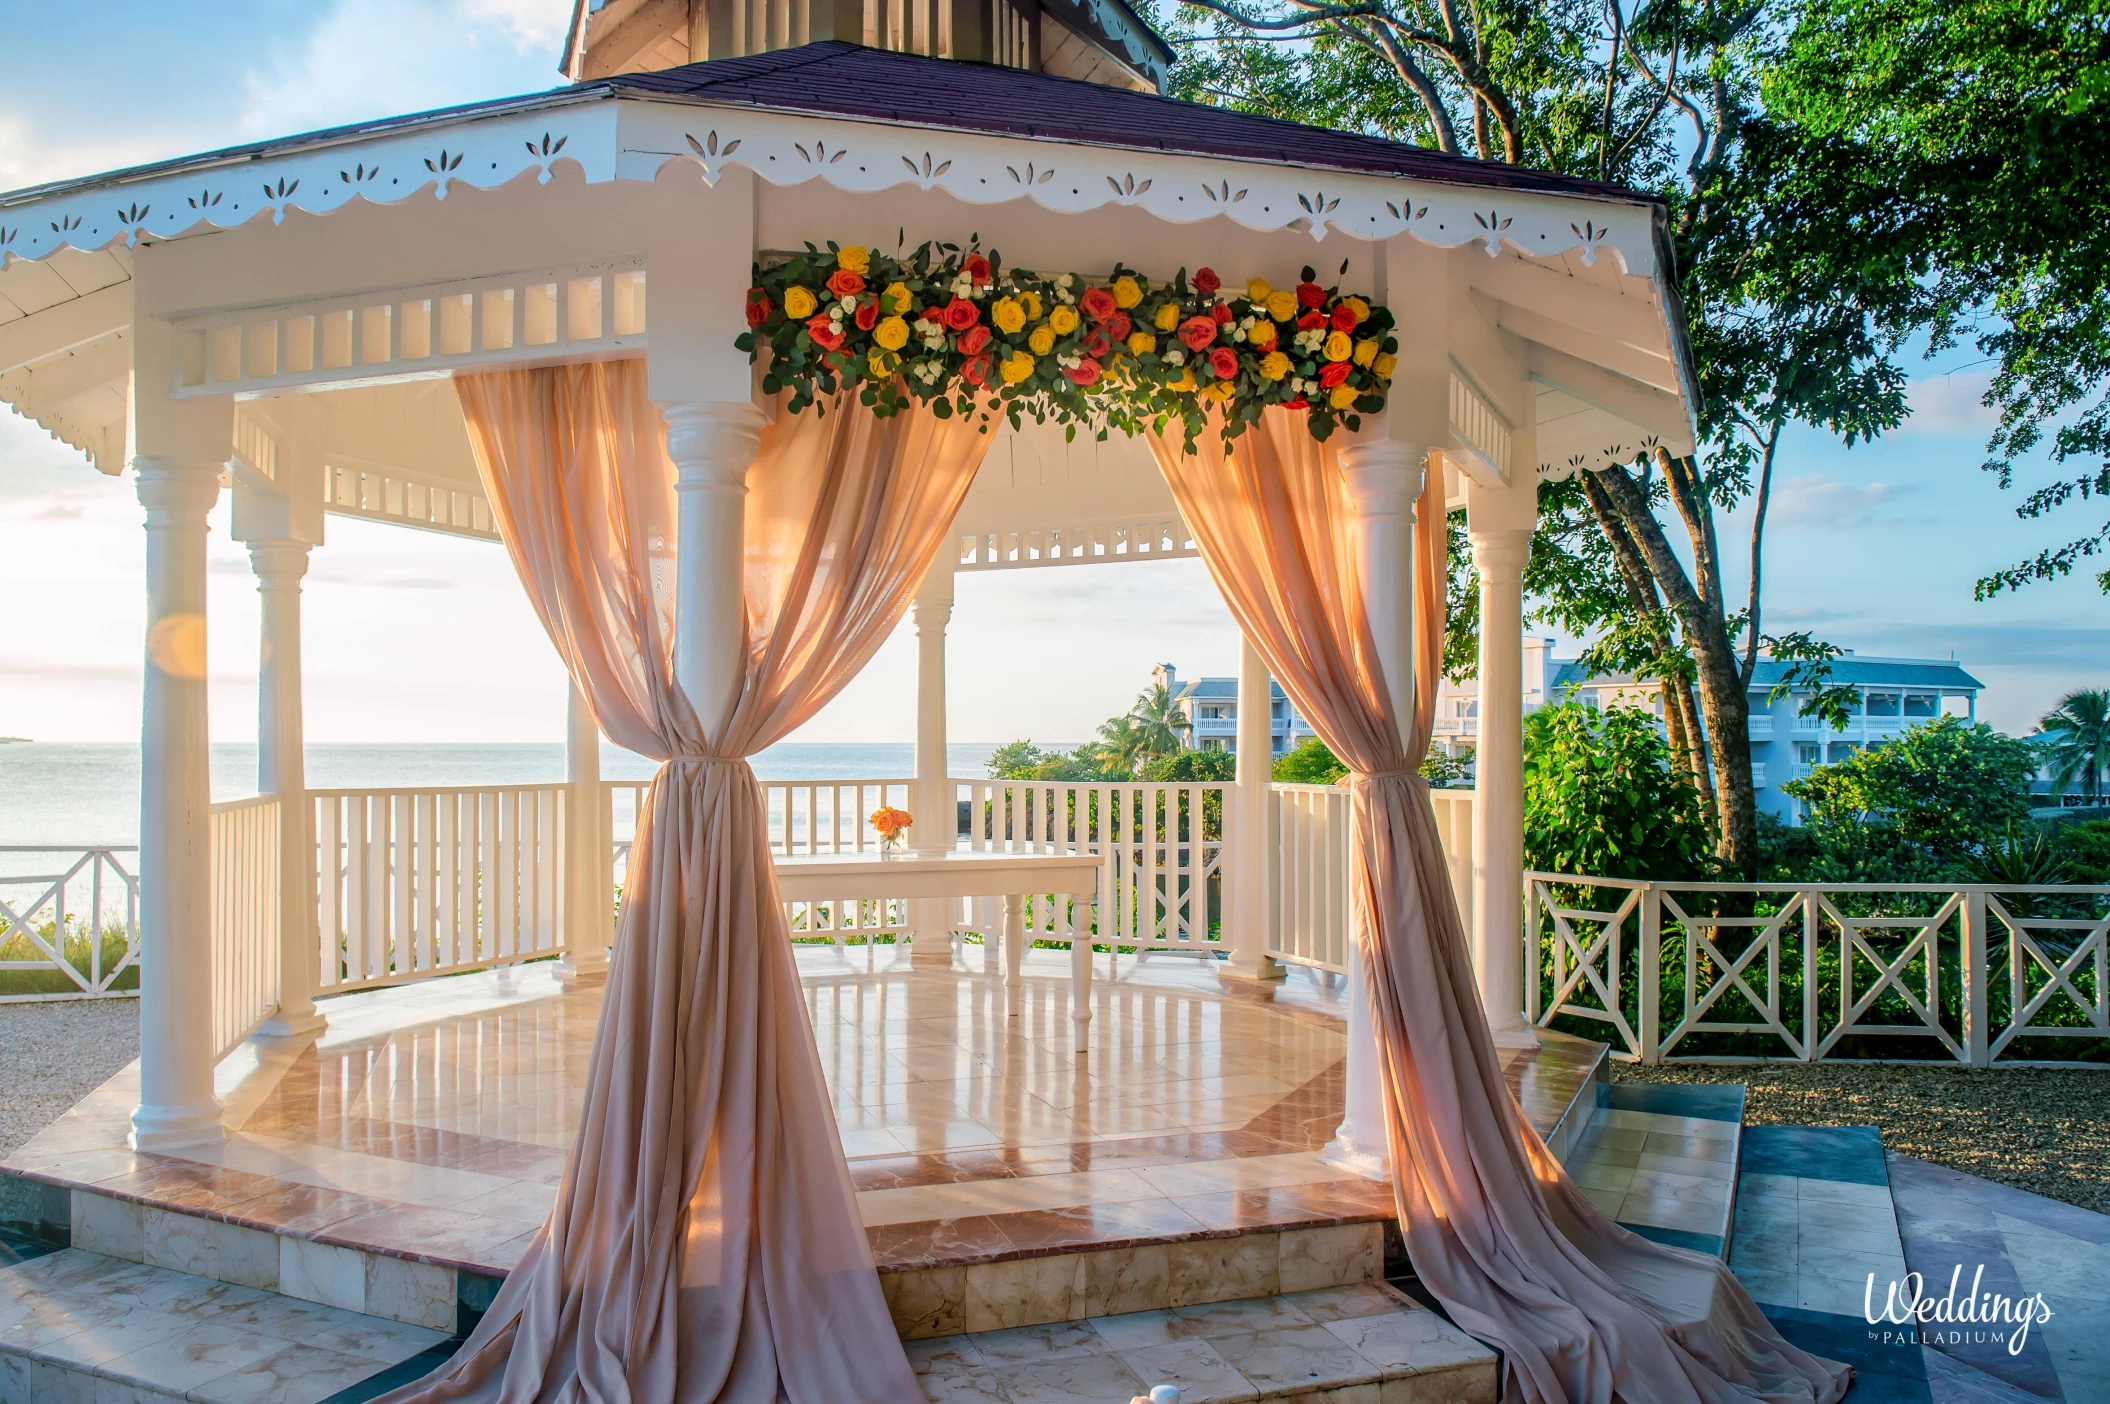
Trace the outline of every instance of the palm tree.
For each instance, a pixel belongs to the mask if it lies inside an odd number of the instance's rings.
[[[1131,716],[1124,715],[1110,718],[1098,728],[1100,740],[1095,747],[1122,770],[1133,773],[1143,748],[1143,735]]]
[[[1160,683],[1141,693],[1125,720],[1132,723],[1135,731],[1135,760],[1147,760],[1177,753],[1185,748],[1185,734],[1192,726],[1165,684]]]
[[[2040,730],[2050,734],[2044,745],[2044,757],[2051,774],[2053,793],[2062,795],[2076,785],[2091,803],[2101,802],[2106,772],[2110,772],[2110,692],[2103,689],[2078,689],[2063,696],[2054,710],[2039,719]]]

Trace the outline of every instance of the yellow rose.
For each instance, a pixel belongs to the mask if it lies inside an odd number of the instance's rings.
[[[1336,331],[1329,334],[1323,346],[1323,354],[1326,361],[1339,362],[1348,360],[1354,351],[1353,342],[1346,332]]]
[[[1023,329],[1026,321],[1026,309],[1020,301],[1010,296],[998,300],[991,306],[991,319],[998,330],[1008,334],[1014,334]]]
[[[1227,381],[1217,381],[1200,390],[1199,397],[1204,400],[1219,403],[1227,402],[1235,392],[1234,383]]]
[[[1036,358],[1023,351],[1015,351],[1001,363],[1000,369],[1002,377],[1006,383],[1015,384],[1022,382],[1031,376],[1036,368]]]
[[[1357,341],[1352,359],[1357,366],[1367,367],[1371,365],[1377,354],[1380,343],[1375,337]]]
[[[1375,376],[1382,381],[1390,379],[1396,367],[1397,357],[1391,353],[1381,353],[1375,357],[1370,368]]]
[[[1043,315],[1043,303],[1038,293],[1031,290],[1024,290],[1019,295],[1025,305],[1028,322],[1039,321]]]
[[[1155,351],[1157,347],[1157,337],[1145,332],[1138,331],[1132,333],[1127,339],[1126,343],[1129,353],[1139,357],[1147,353]]]
[[[1355,387],[1346,382],[1333,388],[1329,396],[1329,403],[1335,409],[1346,409],[1352,406],[1359,393]]]
[[[794,320],[803,320],[813,315],[818,308],[818,301],[814,293],[805,287],[796,285],[787,289],[784,295],[784,308],[786,316]]]
[[[1268,316],[1279,322],[1288,322],[1294,320],[1298,314],[1299,304],[1294,293],[1287,290],[1275,290],[1270,292],[1265,300]]]
[[[870,250],[863,246],[843,246],[837,252],[838,266],[861,275],[868,274],[870,263]]]
[[[898,351],[906,345],[910,334],[909,327],[905,319],[899,316],[890,316],[879,322],[874,330],[873,337],[878,346],[890,351]]]
[[[1158,308],[1154,318],[1154,325],[1160,332],[1171,332],[1177,328],[1181,319],[1181,310],[1177,303],[1168,301]]]
[[[1117,307],[1124,310],[1133,308],[1141,302],[1144,293],[1135,278],[1124,275],[1114,280],[1111,289]]]
[[[1178,379],[1167,383],[1167,388],[1176,391],[1193,391],[1199,386],[1191,368],[1183,368]]]
[[[904,283],[898,281],[889,285],[881,296],[886,311],[904,315],[912,310],[913,300],[911,293]]]
[[[1246,292],[1247,298],[1252,302],[1259,304],[1267,303],[1273,292],[1271,285],[1264,279],[1255,277],[1248,282]]]
[[[1359,297],[1349,297],[1343,301],[1353,313],[1356,323],[1360,324],[1368,320],[1371,314],[1371,309],[1367,301]]]
[[[1267,355],[1260,361],[1258,368],[1261,377],[1271,381],[1278,381],[1287,376],[1292,367],[1292,362],[1286,354],[1278,350]]]
[[[875,378],[886,378],[899,366],[899,357],[881,349],[875,349],[868,353],[868,365],[870,374]]]
[[[1080,322],[1079,315],[1073,307],[1063,305],[1057,307],[1050,313],[1047,324],[1059,335],[1066,335],[1076,330]]]
[[[1049,325],[1043,325],[1035,328],[1028,336],[1028,345],[1032,353],[1037,356],[1044,356],[1052,353],[1057,335]]]
[[[1247,333],[1248,344],[1263,349],[1273,346],[1277,343],[1276,325],[1273,321],[1264,319],[1257,322]]]

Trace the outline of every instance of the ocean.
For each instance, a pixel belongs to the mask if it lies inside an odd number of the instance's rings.
[[[12,743],[0,745],[0,846],[36,844],[89,847],[136,845],[138,827],[139,749],[131,744]],[[312,744],[306,749],[307,781],[313,788],[530,784],[557,781],[564,777],[564,748],[555,742],[512,744]],[[752,760],[758,777],[767,780],[904,777],[912,773],[914,747],[908,743],[780,743]],[[252,744],[216,744],[210,749],[214,800],[238,799],[256,792],[256,747]],[[650,760],[603,743],[602,772],[604,779],[648,779],[656,768]],[[949,770],[953,776],[980,777],[995,743],[953,743],[949,748]]]

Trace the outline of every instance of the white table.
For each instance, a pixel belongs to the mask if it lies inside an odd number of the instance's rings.
[[[1002,931],[1006,1012],[1012,1018],[1019,1014],[1024,933],[1023,902],[1025,893],[1098,898],[1104,860],[1090,854],[955,850],[936,854],[906,853],[884,859],[873,853],[775,855],[774,864],[781,896],[791,903],[829,900],[1000,897],[1003,905]],[[1090,1020],[1091,942],[1087,937],[1072,943],[1073,1019],[1080,1025]]]

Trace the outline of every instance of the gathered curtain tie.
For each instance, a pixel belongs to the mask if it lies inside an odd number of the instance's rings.
[[[1361,784],[1379,781],[1401,779],[1426,781],[1417,769],[1402,768],[1368,772],[1351,770],[1347,775],[1351,784]]]

